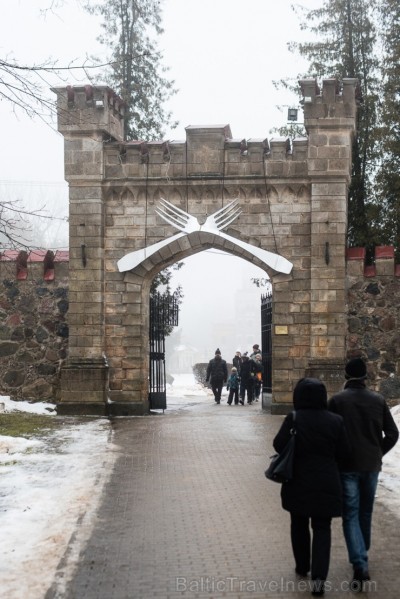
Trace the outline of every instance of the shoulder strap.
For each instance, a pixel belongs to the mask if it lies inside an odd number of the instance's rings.
[[[296,433],[296,428],[295,424],[296,420],[296,412],[294,409],[292,412],[292,421],[293,419],[291,430],[290,428],[290,433],[291,435],[295,435]]]

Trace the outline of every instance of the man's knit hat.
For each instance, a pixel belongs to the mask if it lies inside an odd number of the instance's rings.
[[[345,369],[345,373],[346,379],[357,379],[362,380],[367,378],[367,370],[365,362],[360,358],[354,358],[349,361],[346,365]]]
[[[221,355],[221,352],[219,348],[217,348],[215,352],[215,355]]]

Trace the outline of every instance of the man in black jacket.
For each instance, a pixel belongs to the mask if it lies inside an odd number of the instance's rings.
[[[222,390],[224,383],[226,383],[228,376],[227,364],[225,360],[222,359],[221,353],[218,348],[215,353],[215,357],[209,361],[207,369],[206,378],[206,382],[210,381],[216,404],[220,404]]]
[[[329,410],[342,416],[352,447],[352,453],[340,465],[343,493],[343,529],[350,561],[354,568],[352,590],[362,590],[363,581],[369,580],[368,563],[368,552],[371,541],[371,526],[373,507],[379,472],[382,465],[382,457],[397,443],[399,432],[386,402],[382,396],[367,389],[365,381],[367,374],[366,364],[360,357],[348,361],[345,370],[346,383],[343,391],[333,396],[329,402]]]

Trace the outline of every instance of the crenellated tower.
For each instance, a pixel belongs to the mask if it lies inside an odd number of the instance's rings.
[[[350,178],[352,138],[355,126],[357,81],[348,78],[339,85],[335,79],[323,80],[321,91],[314,80],[302,80],[305,126],[309,137],[291,142],[281,138],[235,139],[228,124],[186,127],[186,140],[136,141],[124,142],[122,128],[124,104],[107,86],[56,88],[59,128],[65,139],[65,175],[70,191],[70,332],[69,359],[63,371],[60,412],[142,414],[148,410],[148,312],[150,283],[159,271],[179,260],[209,248],[218,248],[258,265],[269,275],[273,286],[272,374],[273,410],[282,413],[290,405],[294,383],[306,373],[319,373],[334,389],[345,357],[345,262],[347,214],[347,191]],[[128,272],[119,272],[117,264],[124,255],[172,237],[177,231],[158,216],[155,209],[159,198],[164,198],[202,222],[233,199],[238,199],[242,213],[226,230],[229,240],[205,231],[196,231],[165,245]],[[249,245],[283,256],[294,265],[289,275],[276,272],[248,250]],[[201,319],[201,301],[197,311]]]

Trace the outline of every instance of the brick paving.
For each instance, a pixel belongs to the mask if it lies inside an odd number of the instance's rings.
[[[195,599],[228,597],[232,599],[256,599],[268,597],[284,599],[310,596],[308,581],[295,578],[289,536],[289,516],[280,507],[280,486],[267,481],[263,474],[271,448],[271,441],[283,418],[262,412],[258,404],[251,406],[229,406],[224,402],[219,406],[200,398],[189,405],[150,416],[113,420],[114,442],[118,447],[119,455],[96,516],[95,528],[89,540],[80,550],[79,566],[61,595],[51,588],[45,599]],[[366,596],[389,599],[398,597],[400,529],[392,514],[377,502],[374,516],[373,547],[370,552],[372,584]],[[326,597],[352,597],[348,584],[350,571],[339,519],[334,519],[333,544],[329,579],[332,589],[326,592]],[[59,567],[58,578],[62,577],[68,559],[67,555]]]

